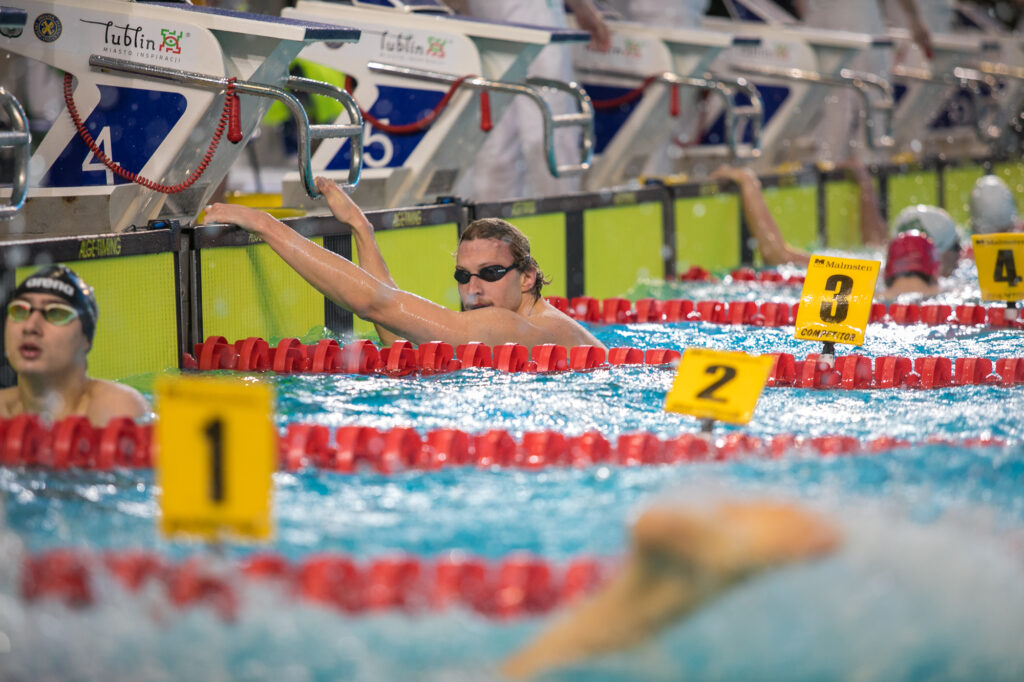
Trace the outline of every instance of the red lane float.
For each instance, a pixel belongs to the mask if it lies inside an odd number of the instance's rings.
[[[604,464],[639,466],[707,461],[726,461],[741,457],[779,457],[792,450],[833,454],[818,442],[788,434],[763,440],[737,432],[717,437],[689,433],[664,440],[648,432],[620,434],[614,444],[597,431],[570,436],[553,431],[525,432],[520,440],[500,428],[473,435],[457,429],[438,429],[423,435],[408,426],[381,430],[369,426],[347,425],[332,430],[323,425],[292,423],[278,439],[278,469],[293,472],[311,468],[345,474],[367,471],[389,476],[404,471],[433,471],[453,466],[534,470],[551,467],[582,467]],[[113,467],[152,467],[151,427],[135,425],[126,419],[97,430],[75,417],[58,423],[51,431],[30,419],[0,421],[0,431],[17,434],[23,424],[35,429],[32,442],[41,443],[38,450],[4,448],[0,454],[6,466],[37,466],[54,470],[73,469],[107,470]],[[830,370],[837,381],[864,382],[867,369],[862,358],[853,358],[840,371]],[[966,381],[971,370],[986,383],[994,381],[985,363],[964,363],[959,375]],[[932,362],[938,369],[921,368],[928,382],[944,376],[943,363]],[[876,445],[849,442],[846,451],[875,452]],[[772,374],[782,376],[787,359],[781,355]],[[801,367],[816,367],[817,361],[795,363]],[[984,440],[978,443],[999,445],[1002,441]],[[1019,363],[1014,364],[1015,370],[1024,375]],[[942,385],[952,384],[948,377]]]
[[[709,300],[695,301],[684,299],[657,300],[648,298],[638,300],[631,306],[625,298],[611,298],[601,301],[588,297],[577,297],[568,302],[564,298],[547,298],[553,305],[575,319],[586,322],[612,324],[651,323],[697,321],[722,325],[789,326],[794,324],[798,303],[740,301],[726,302]],[[954,308],[943,304],[894,304],[873,303],[868,322],[877,323],[977,326],[1024,328],[1024,320],[1006,321],[1004,306],[985,307],[977,305],[959,305]]]
[[[484,616],[503,620],[544,613],[585,596],[598,587],[610,571],[607,560],[581,556],[561,565],[529,554],[513,554],[493,561],[454,553],[434,559],[403,555],[379,557],[365,562],[337,553],[314,553],[296,562],[274,553],[262,552],[217,568],[200,557],[174,563],[155,553],[134,550],[101,554],[75,549],[58,549],[25,557],[21,567],[20,597],[27,602],[56,601],[73,608],[88,608],[109,592],[99,588],[98,580],[113,581],[129,594],[138,594],[143,588],[154,584],[161,589],[168,605],[180,610],[198,607],[210,607],[225,623],[236,620],[244,583],[257,583],[264,588],[275,584],[283,595],[297,595],[308,602],[352,615],[391,610],[410,612],[438,611],[453,608],[471,609]],[[154,591],[147,590],[147,599],[153,600]]]

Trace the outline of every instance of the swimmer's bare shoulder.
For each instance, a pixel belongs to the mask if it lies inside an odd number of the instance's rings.
[[[17,386],[12,386],[6,388],[0,389],[0,418],[8,418],[14,416],[19,399]]]
[[[151,410],[150,404],[140,392],[126,385],[110,381],[97,379],[90,379],[85,410],[85,415],[95,426],[101,426],[113,419],[119,417],[127,417],[136,420],[149,414]]]
[[[567,347],[585,345],[590,345],[604,348],[603,344],[580,324],[543,300],[538,302],[535,312],[529,318],[534,325],[550,330],[551,334],[559,339],[552,342]]]

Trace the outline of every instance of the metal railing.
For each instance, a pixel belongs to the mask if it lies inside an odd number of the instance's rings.
[[[891,69],[894,80],[906,82],[919,82],[932,83],[947,86],[958,86],[968,90],[983,103],[975,115],[974,129],[977,137],[982,143],[992,143],[1002,138],[1002,128],[997,124],[1001,109],[996,94],[999,90],[999,83],[994,74],[990,74],[980,69],[965,67],[954,67],[950,73],[934,73],[929,70],[896,65]]]
[[[634,73],[603,69],[578,68],[579,73],[629,80],[657,82],[672,86],[691,88],[714,93],[721,97],[725,111],[726,144],[733,158],[753,158],[760,155],[760,142],[763,123],[763,103],[755,87],[742,77],[734,79],[725,78],[709,73],[701,77],[682,76],[668,71],[648,76],[644,76]],[[741,131],[747,122],[751,124],[753,137],[750,152],[746,153],[742,150]],[[751,105],[737,105],[732,97],[740,91],[750,99]]]
[[[9,219],[19,212],[23,206],[28,193],[28,173],[31,149],[31,136],[29,132],[27,117],[19,101],[4,88],[0,86],[0,105],[6,113],[12,128],[8,131],[0,131],[0,148],[13,148],[15,152],[13,160],[13,176],[11,180],[11,196],[9,204],[0,204],[0,219]]]
[[[594,124],[593,107],[588,95],[578,84],[539,78],[528,78],[527,84],[496,81],[476,76],[462,78],[457,88],[508,94],[527,97],[537,105],[541,112],[543,123],[543,134],[547,164],[550,172],[556,178],[573,176],[581,174],[590,168],[594,146]],[[460,77],[446,73],[369,61],[367,65],[370,71],[423,81],[452,84],[460,81]],[[580,128],[579,151],[579,162],[560,164],[555,152],[554,131],[559,128],[574,128]],[[537,88],[532,86],[546,87],[566,92],[574,98],[578,107],[576,112],[564,114],[552,114],[550,107]]]
[[[353,98],[341,88],[330,84],[303,78],[289,77],[286,84],[294,89],[330,97],[341,103],[349,118],[349,125],[311,125],[304,107],[295,96],[285,89],[265,84],[236,80],[234,88],[237,93],[272,99],[283,103],[296,121],[299,171],[306,193],[312,198],[318,198],[320,194],[315,187],[311,165],[311,139],[331,139],[346,138],[351,141],[352,151],[347,186],[354,186],[358,183],[362,166],[362,138],[363,132],[362,117]],[[228,78],[219,77],[133,62],[95,55],[89,57],[90,66],[110,71],[120,72],[154,80],[168,80],[186,85],[214,90],[224,90],[228,84]]]
[[[751,76],[759,76],[791,81],[811,83],[831,87],[853,88],[858,94],[862,103],[861,118],[865,125],[866,141],[869,148],[873,149],[893,147],[894,143],[892,136],[892,118],[894,107],[892,88],[888,81],[874,74],[847,69],[843,69],[836,75],[829,75],[804,69],[761,65],[731,65],[731,70]],[[880,134],[876,129],[876,114],[881,115],[883,129]],[[878,101],[874,101],[870,93],[873,91],[878,93]]]

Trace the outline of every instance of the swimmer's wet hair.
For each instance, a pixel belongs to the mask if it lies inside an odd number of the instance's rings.
[[[522,272],[536,271],[535,283],[530,292],[539,297],[543,286],[550,283],[541,270],[537,262],[530,253],[530,244],[528,239],[523,233],[510,223],[500,218],[482,218],[473,221],[467,226],[460,239],[460,244],[464,241],[471,241],[481,239],[495,239],[503,241],[509,245],[514,259],[514,265]]]

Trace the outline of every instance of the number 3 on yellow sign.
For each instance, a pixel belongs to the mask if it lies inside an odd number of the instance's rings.
[[[861,260],[813,255],[809,263],[796,319],[795,335],[797,339],[857,345],[863,344],[865,330],[869,320],[874,291],[880,266],[879,261]]]
[[[775,360],[774,356],[752,356],[745,353],[691,348],[684,351],[674,383],[666,398],[665,410],[683,413],[703,419],[711,419],[736,423],[747,423],[751,419],[758,400]]]
[[[983,299],[993,301],[1015,301],[1024,300],[1024,234],[1010,233],[998,233],[1000,234],[972,235],[974,255],[977,267],[979,283]]]
[[[273,395],[269,386],[218,379],[177,377],[164,379],[156,388],[157,481],[161,491],[161,530],[168,535],[193,535],[216,541],[224,534],[249,539],[265,539],[272,533],[270,519],[272,480],[276,457],[276,436],[272,421]]]

